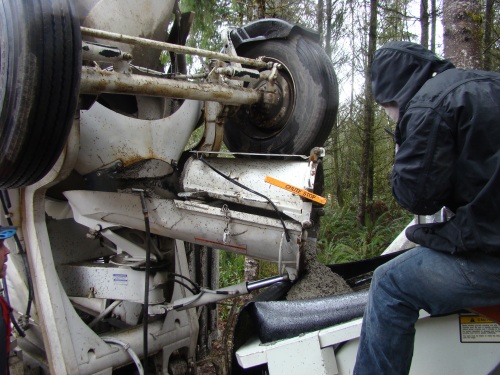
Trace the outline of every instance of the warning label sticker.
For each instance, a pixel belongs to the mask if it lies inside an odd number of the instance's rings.
[[[496,343],[500,342],[500,325],[491,320],[479,315],[473,314],[459,314],[460,336],[460,340],[464,343],[482,343],[489,342]]]

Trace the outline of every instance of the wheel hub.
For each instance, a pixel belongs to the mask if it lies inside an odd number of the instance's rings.
[[[276,104],[259,103],[249,107],[247,111],[247,114],[254,126],[264,132],[266,136],[273,134],[282,129],[286,124],[290,116],[293,112],[294,106],[294,98],[293,81],[286,71],[280,71],[276,79],[272,82],[265,80],[260,81],[253,85],[252,88],[262,91],[272,92],[276,95],[278,99]]]

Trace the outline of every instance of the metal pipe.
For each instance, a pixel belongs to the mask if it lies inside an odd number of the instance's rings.
[[[282,276],[278,276],[260,280],[254,282],[250,282],[247,284],[247,288],[249,292],[265,287],[275,284],[275,283],[284,281],[288,281],[289,279],[288,275],[284,275]]]
[[[94,68],[82,67],[80,94],[86,94],[115,93],[137,95],[155,96],[218,102],[228,105],[233,105],[252,104],[260,102],[273,104],[277,99],[275,94],[244,88],[223,86],[217,84],[199,83],[175,80],[163,78],[126,74],[108,71],[100,70]]]
[[[259,68],[265,68],[269,67],[269,63],[258,60],[229,55],[222,53],[215,52],[169,43],[161,42],[153,40],[100,30],[85,27],[81,27],[81,31],[82,35],[98,38],[110,40],[117,42],[135,45],[140,45],[160,50],[164,50],[176,53],[195,55],[225,61],[238,63]]]
[[[95,318],[87,325],[92,328],[93,327],[100,321],[110,313],[116,306],[122,302],[122,300],[116,300],[111,304],[104,310]]]
[[[150,313],[158,314],[173,310],[179,311],[208,304],[213,303],[238,296],[247,294],[254,290],[269,286],[276,283],[289,280],[288,275],[283,275],[251,282],[244,282],[226,287],[215,290],[210,290],[203,288],[199,294],[183,298],[175,301],[170,305],[162,305],[150,306]]]
[[[148,349],[148,326],[149,318],[148,314],[149,298],[149,287],[151,252],[151,237],[149,217],[149,212],[147,206],[143,189],[133,189],[133,191],[138,191],[140,194],[141,205],[144,218],[145,225],[146,241],[146,255],[145,278],[144,305],[143,303],[143,342],[144,362],[144,367],[147,373],[148,367],[147,354],[149,354]]]
[[[250,82],[256,82],[262,79],[267,79],[267,73],[261,73],[257,70],[242,68],[237,68],[230,66],[226,67],[223,67],[215,69],[215,73],[227,76],[232,79]]]
[[[156,306],[161,312],[161,309],[182,311],[183,310],[208,304],[235,297],[241,295],[249,294],[247,287],[247,282],[244,282],[237,284],[211,291],[202,288],[202,292],[196,295],[187,297],[174,301],[172,305],[164,306]],[[152,306],[153,310],[156,307]]]
[[[83,41],[82,44],[82,59],[87,60],[105,62],[109,62],[127,60],[131,60],[132,56],[127,53],[123,53],[119,48],[111,46],[107,46],[99,44],[87,42]]]

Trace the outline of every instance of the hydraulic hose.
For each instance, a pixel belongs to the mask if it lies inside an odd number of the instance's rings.
[[[137,368],[139,372],[139,375],[144,375],[144,369],[137,354],[130,348],[130,345],[124,342],[117,339],[111,338],[103,337],[101,338],[104,342],[121,346],[131,357],[136,365]]]
[[[144,294],[143,317],[143,339],[144,367],[147,372],[148,344],[148,318],[149,296],[149,286],[151,255],[151,238],[149,216],[145,198],[144,191],[137,189],[133,190],[140,192],[140,198],[144,217],[146,237],[146,253],[145,276],[145,289]]]

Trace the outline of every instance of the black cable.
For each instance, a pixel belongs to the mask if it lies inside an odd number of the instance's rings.
[[[143,362],[144,372],[147,373],[148,343],[148,318],[149,296],[149,288],[150,266],[151,244],[151,235],[150,230],[149,215],[145,199],[144,193],[141,189],[140,194],[140,198],[144,217],[146,237],[146,254],[145,277],[145,290],[144,294],[143,317]]]
[[[281,213],[271,199],[264,195],[256,191],[255,191],[226,175],[211,165],[204,159],[202,155],[199,155],[199,159],[211,169],[218,174],[227,180],[240,187],[252,193],[265,199],[269,203],[271,204],[277,214],[282,225],[285,233],[285,237],[288,243],[292,240],[286,227]]]
[[[33,299],[33,287],[32,280],[29,267],[26,256],[26,252],[23,247],[20,241],[19,237],[16,232],[14,237],[17,247],[25,268],[25,273],[27,278],[28,288],[28,301],[25,316],[30,317],[31,308]],[[4,212],[6,218],[9,226],[13,226],[13,223],[10,217],[8,209],[11,207],[10,198],[7,190],[2,190],[0,193],[0,198],[1,202]]]
[[[173,281],[179,284],[180,285],[181,285],[188,290],[194,295],[198,294],[200,292],[197,292],[190,287],[186,284],[179,280],[174,279]]]
[[[179,277],[189,282],[197,291],[198,292],[193,294],[196,294],[200,292],[200,286],[196,283],[187,277],[180,274],[175,273],[171,273],[169,274],[175,277]]]

